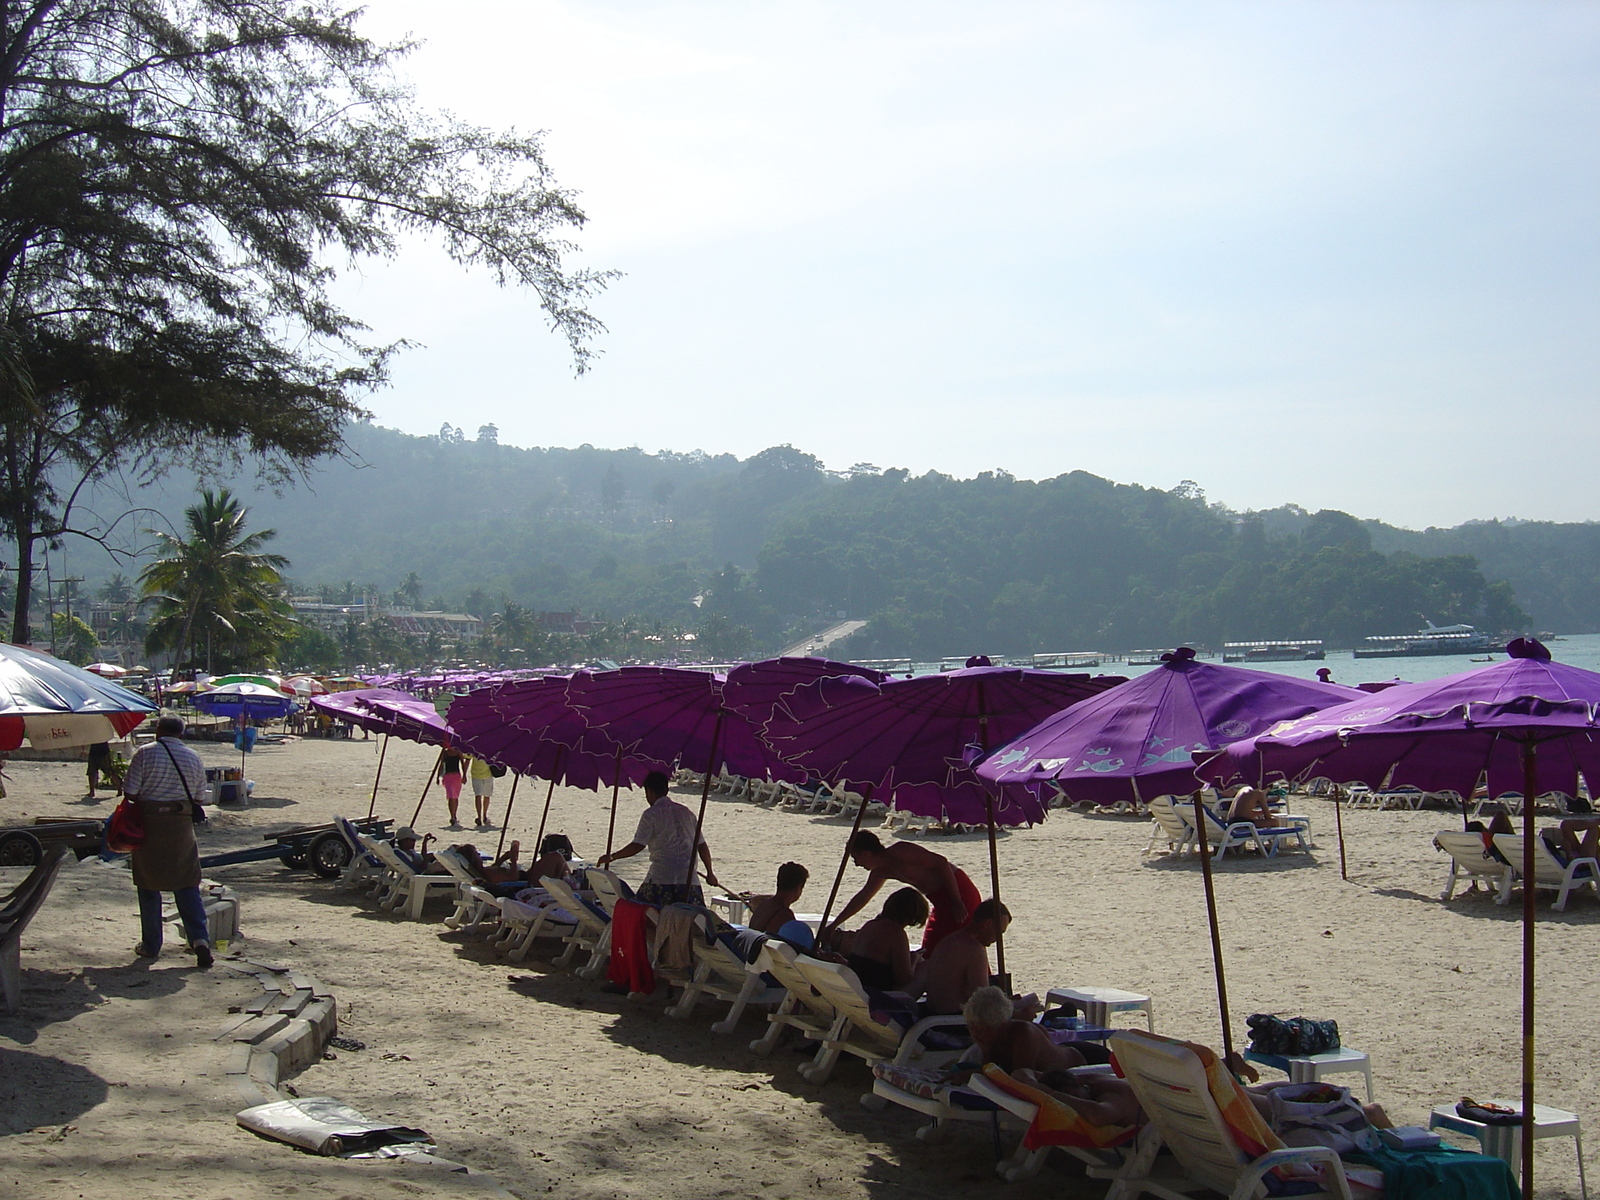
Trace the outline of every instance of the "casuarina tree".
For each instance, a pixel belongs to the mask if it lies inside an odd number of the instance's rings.
[[[359,320],[333,301],[337,272],[365,258],[394,256],[413,236],[432,235],[455,260],[532,291],[548,323],[565,337],[581,372],[601,327],[587,306],[608,275],[571,268],[567,234],[584,223],[583,213],[550,176],[537,135],[488,131],[424,110],[395,74],[409,47],[371,42],[355,28],[355,14],[316,0],[0,0],[0,521],[17,544],[14,638],[25,641],[35,544],[77,532],[104,539],[106,528],[76,516],[76,497],[89,480],[152,477],[175,461],[221,469],[254,460],[267,475],[284,480],[315,458],[337,452],[363,392],[382,381],[393,346],[374,345]]]

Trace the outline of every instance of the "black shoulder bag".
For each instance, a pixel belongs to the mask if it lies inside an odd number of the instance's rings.
[[[170,746],[164,741],[157,739],[166,751],[189,801],[191,805],[191,819],[193,824],[202,824],[207,822],[207,815],[201,803],[196,801],[181,768],[177,762]]]

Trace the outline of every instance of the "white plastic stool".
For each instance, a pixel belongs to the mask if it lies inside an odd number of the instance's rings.
[[[1298,1056],[1264,1054],[1246,1049],[1244,1056],[1247,1061],[1268,1065],[1288,1074],[1292,1083],[1320,1082],[1325,1075],[1359,1071],[1365,1076],[1368,1103],[1373,1101],[1373,1089],[1369,1058],[1365,1053],[1348,1047],[1341,1048],[1317,1054]]]
[[[1152,1000],[1149,996],[1107,987],[1084,986],[1055,988],[1049,990],[1046,999],[1048,1004],[1064,1005],[1078,1009],[1090,1024],[1104,1028],[1111,1028],[1109,1017],[1113,1012],[1140,1011],[1144,1013],[1149,1031],[1154,1032]]]
[[[1446,1104],[1432,1108],[1429,1127],[1444,1129],[1474,1137],[1478,1140],[1484,1154],[1500,1158],[1517,1170],[1520,1161],[1522,1125],[1494,1125],[1470,1120],[1458,1114],[1454,1104]],[[1580,1120],[1577,1114],[1534,1103],[1534,1141],[1557,1137],[1572,1137],[1575,1142],[1582,1198],[1588,1199],[1582,1149]],[[1521,1102],[1496,1100],[1491,1102],[1521,1112]]]

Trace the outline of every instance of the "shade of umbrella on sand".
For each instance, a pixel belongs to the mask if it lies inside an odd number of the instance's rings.
[[[990,786],[976,776],[968,763],[1045,718],[1121,683],[1121,678],[980,665],[940,674],[878,682],[851,673],[821,679],[795,688],[773,707],[761,726],[761,735],[782,757],[826,779],[866,791],[895,808],[988,829],[992,896],[1000,898],[996,825],[1034,823],[1044,818],[1044,806],[1030,788]],[[998,972],[1005,974],[1003,941],[997,945]]]
[[[1506,647],[1509,660],[1440,679],[1397,686],[1278,726],[1232,746],[1201,772],[1209,777],[1276,772],[1293,779],[1323,774],[1384,787],[1402,785],[1471,795],[1482,777],[1491,795],[1519,789],[1523,797],[1523,900],[1522,1195],[1533,1196],[1535,975],[1535,797],[1550,790],[1576,796],[1580,776],[1593,796],[1600,787],[1600,674],[1552,661],[1548,650],[1536,640],[1518,638]]]
[[[1344,701],[1370,698],[1354,689],[1272,673],[1199,661],[1190,647],[1182,647],[1163,655],[1161,666],[1037,724],[979,764],[976,774],[997,784],[1060,785],[1071,798],[1107,803],[1197,792],[1193,754],[1211,752],[1289,718],[1302,716]],[[1205,900],[1212,944],[1225,1056],[1233,1051],[1218,919],[1203,819],[1196,813]]]
[[[159,710],[153,702],[115,683],[45,653],[0,642],[0,752],[16,749],[25,741],[37,748],[80,746],[123,737]]]

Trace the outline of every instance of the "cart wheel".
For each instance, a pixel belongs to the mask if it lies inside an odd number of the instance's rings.
[[[299,869],[307,866],[306,857],[303,852],[298,852],[291,847],[286,847],[280,852],[279,857],[284,866],[293,869]]]
[[[0,835],[0,866],[22,866],[31,867],[37,865],[43,857],[43,847],[38,838],[25,830],[13,830]]]
[[[315,874],[326,879],[338,878],[351,861],[351,850],[339,832],[328,832],[320,835],[311,842],[305,854],[305,860]]]

